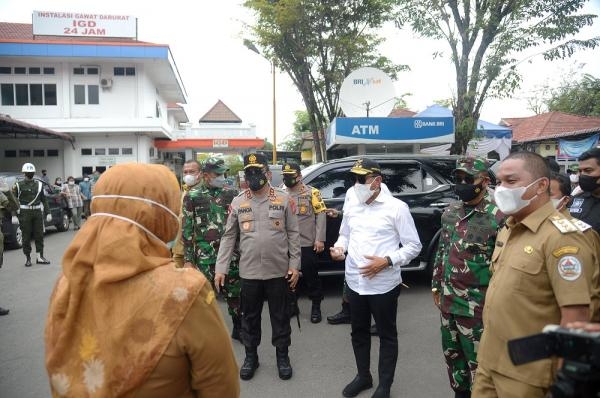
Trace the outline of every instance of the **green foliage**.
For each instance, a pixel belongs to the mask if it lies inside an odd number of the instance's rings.
[[[377,35],[376,29],[381,27],[383,23],[393,18],[396,0],[248,0],[243,5],[255,12],[256,20],[254,25],[247,27],[257,45],[268,58],[273,59],[276,65],[288,74],[302,96],[307,112],[318,161],[324,149],[320,136],[330,121],[340,115],[339,98],[339,91],[344,78],[355,69],[365,66],[372,66],[382,69],[394,78],[405,66],[394,65],[389,59],[379,54],[377,48],[383,39]]]
[[[289,134],[281,145],[281,149],[288,151],[300,151],[302,143],[302,132],[310,132],[310,124],[308,114],[306,111],[295,111],[296,118],[293,124],[293,133]]]
[[[552,96],[545,103],[550,111],[558,111],[587,116],[600,116],[600,79],[596,78],[589,74],[585,74],[580,81],[569,84],[565,81],[559,88],[552,91]]]
[[[415,32],[425,37],[444,40],[450,48],[450,56],[455,68],[456,78],[456,88],[453,106],[457,129],[457,142],[453,149],[454,153],[463,153],[466,149],[465,140],[474,134],[474,123],[465,122],[468,118],[478,120],[481,107],[488,96],[507,97],[518,88],[522,78],[517,69],[519,62],[518,56],[526,50],[541,46],[551,46],[540,54],[547,60],[570,57],[576,50],[596,48],[600,43],[600,37],[584,40],[568,39],[583,28],[592,24],[597,15],[577,14],[587,0],[497,0],[477,1],[411,0],[402,0],[397,23],[399,27],[410,25]],[[436,50],[435,57],[440,56],[440,52]]]

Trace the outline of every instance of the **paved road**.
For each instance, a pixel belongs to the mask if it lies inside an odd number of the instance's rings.
[[[5,251],[5,265],[0,271],[0,305],[12,310],[8,316],[0,317],[0,398],[38,398],[50,396],[44,365],[43,331],[49,296],[59,271],[63,252],[74,235],[73,230],[62,233],[50,232],[46,237],[46,257],[52,261],[51,266],[35,265],[29,269],[24,267],[24,256],[20,250]],[[325,322],[314,325],[309,322],[310,301],[300,299],[302,330],[293,322],[290,355],[294,371],[293,379],[285,382],[278,379],[273,348],[270,343],[270,328],[266,306],[263,315],[263,342],[259,348],[260,367],[252,381],[242,382],[242,397],[266,398],[271,397],[340,397],[344,385],[354,377],[356,370],[351,346],[349,325],[329,325]],[[438,316],[431,303],[429,282],[415,275],[407,274],[403,277],[411,289],[404,289],[400,295],[398,315],[400,349],[395,382],[392,389],[392,397],[421,398],[441,398],[453,395],[448,385],[439,340]],[[324,280],[326,295],[323,305],[324,315],[336,312],[340,309],[341,278],[328,277]],[[234,342],[234,347],[239,364],[243,361],[244,351],[240,343]],[[378,351],[378,339],[373,337],[373,355]],[[370,367],[376,377],[376,355]],[[359,397],[370,397],[372,391],[362,393]],[[225,305],[221,303],[225,315]]]

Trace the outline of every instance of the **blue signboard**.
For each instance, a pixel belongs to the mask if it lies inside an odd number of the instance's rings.
[[[367,144],[404,143],[408,144],[419,143],[454,143],[454,117],[412,117],[406,118],[384,117],[350,117],[348,118],[336,118],[329,127],[326,142],[327,149],[339,144]]]

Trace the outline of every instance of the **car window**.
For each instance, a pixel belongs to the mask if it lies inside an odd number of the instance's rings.
[[[350,167],[341,167],[325,171],[309,182],[310,185],[320,190],[321,195],[323,199],[337,198],[344,197],[346,190],[354,184],[352,177],[349,172]]]
[[[383,181],[388,187],[392,194],[422,192],[427,173],[421,169],[420,163],[403,162],[401,163],[384,163],[381,165],[382,169]],[[429,190],[433,182],[430,175],[426,182],[428,186],[427,190]]]

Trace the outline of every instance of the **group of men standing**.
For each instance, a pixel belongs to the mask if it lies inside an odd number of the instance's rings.
[[[498,184],[493,193],[488,192],[488,166],[483,159],[460,159],[454,172],[455,191],[461,201],[449,206],[442,215],[442,228],[432,281],[433,301],[440,311],[442,344],[451,387],[455,392],[455,397],[545,397],[556,375],[558,362],[555,357],[516,366],[511,361],[508,350],[510,340],[538,333],[548,324],[557,324],[567,328],[575,322],[586,322],[598,319],[600,239],[598,235],[600,214],[600,149],[593,149],[581,155],[579,183],[584,195],[570,199],[570,179],[551,173],[546,160],[537,154],[529,152],[515,152],[502,161],[497,174]],[[565,204],[570,203],[570,214],[565,209]]]

